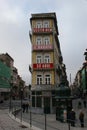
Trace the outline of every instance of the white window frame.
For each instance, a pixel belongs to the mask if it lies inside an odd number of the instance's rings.
[[[44,63],[50,63],[50,55],[44,55]]]
[[[45,28],[49,28],[49,22],[50,21],[46,20],[44,21],[43,22],[43,27]]]
[[[45,80],[44,78],[45,82],[44,80],[45,84],[51,84],[51,75],[49,74],[45,74]]]
[[[37,74],[37,79],[36,80],[38,85],[42,84],[44,82],[42,82],[43,80],[43,76],[41,74]]]
[[[36,45],[41,45],[42,43],[42,38],[43,37],[39,36],[37,37],[36,38]]]
[[[42,63],[42,55],[37,55],[36,58],[36,63]]]
[[[50,40],[49,36],[45,36],[44,39],[44,45],[49,45],[50,44]]]
[[[42,28],[42,21],[37,21],[36,24],[36,28]]]

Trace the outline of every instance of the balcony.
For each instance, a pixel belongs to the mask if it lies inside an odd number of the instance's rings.
[[[50,85],[43,84],[41,85],[33,85],[31,89],[33,91],[34,90],[39,91],[37,90],[41,91],[45,91],[44,90],[48,91],[51,90],[55,90],[55,85],[49,84]],[[48,92],[46,93],[43,92],[43,96],[50,96]]]
[[[50,45],[33,45],[32,48],[33,51],[41,51],[42,50],[46,51],[50,50],[48,51],[53,50],[53,45],[49,44]]]
[[[52,28],[33,28],[32,31],[34,33],[52,33]]]
[[[45,70],[49,69],[53,69],[54,67],[53,63],[36,63],[38,64],[33,64],[33,69],[39,70],[37,69],[41,70],[39,69],[43,70],[41,69],[47,69]]]

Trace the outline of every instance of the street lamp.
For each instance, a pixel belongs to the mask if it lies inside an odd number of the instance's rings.
[[[62,121],[67,120],[67,116],[66,114],[66,119],[64,119],[64,112],[66,112],[66,113],[70,111],[72,107],[72,101],[73,97],[71,95],[71,91],[68,85],[66,85],[66,80],[63,79],[58,87],[56,87],[56,96],[55,94],[56,102],[56,120],[58,120],[64,122]]]
[[[31,108],[31,85],[29,85],[29,90],[30,94],[29,92],[30,96],[30,104],[29,102],[30,108],[30,129],[32,126],[32,121]],[[30,65],[29,66],[29,71],[32,75],[32,69]]]
[[[32,126],[32,121],[31,108],[31,85],[29,85],[29,95],[30,101],[29,99],[30,103],[29,101],[30,111],[30,129]]]
[[[23,92],[23,88],[21,88],[21,123],[22,121],[22,106],[23,102],[22,104]]]

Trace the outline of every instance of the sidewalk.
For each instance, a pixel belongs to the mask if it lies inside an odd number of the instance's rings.
[[[18,121],[14,121],[8,114],[8,110],[0,110],[0,130],[21,130],[22,129],[21,125],[22,127],[22,124],[17,122]],[[29,128],[24,128],[24,130],[29,130]]]
[[[42,130],[36,127],[32,126],[32,128],[29,127],[31,126],[27,123],[22,121],[22,122],[21,124],[20,119],[13,117],[15,116],[9,115],[8,110],[0,110],[0,130],[23,130],[21,129],[26,130]],[[57,124],[58,124],[59,128],[58,126],[58,130],[67,130],[70,128],[66,127],[66,125],[62,124],[63,125],[65,126],[63,127],[65,129],[62,129],[61,124],[60,122],[59,124],[58,121],[56,125],[56,123],[55,121],[54,123],[56,126]],[[71,127],[70,130],[87,130],[87,127],[82,128],[80,127]]]
[[[35,127],[35,124],[32,123],[33,126],[30,128],[29,121],[29,113],[23,113],[23,117],[28,117],[27,120],[28,118],[27,122],[24,122],[22,118],[22,122],[21,124],[20,117],[19,118],[19,119],[14,117],[11,113],[10,115],[9,112],[7,109],[2,109],[4,110],[0,110],[0,130],[23,130],[21,129],[26,130],[45,130],[43,129],[45,128],[41,129],[37,127],[39,126]],[[51,126],[53,123],[53,126],[56,126],[56,130],[69,130],[67,123],[62,123],[58,121],[56,121],[55,115],[47,115],[47,123],[50,122]],[[34,119],[35,121],[35,118],[38,122],[38,120],[40,121],[41,119],[43,123],[44,122],[44,118],[43,115],[39,115],[35,114],[33,115],[32,116],[32,120]],[[75,127],[70,127],[70,130],[87,130],[87,126],[86,126],[83,128],[80,127],[80,125]],[[74,109],[76,110],[77,117],[78,119],[78,115],[80,110],[77,109],[77,102],[75,100],[74,106],[76,106]],[[85,109],[83,109],[85,113],[85,119],[87,122],[87,108]],[[47,130],[52,130],[54,129],[52,128],[49,129],[47,126]],[[36,123],[37,125],[37,122]]]
[[[38,128],[34,127],[30,128],[29,124],[25,122],[23,122],[21,123],[19,119],[15,119],[15,117],[9,114],[8,111],[9,110],[0,110],[0,130],[23,130],[21,129],[26,130],[40,130]]]

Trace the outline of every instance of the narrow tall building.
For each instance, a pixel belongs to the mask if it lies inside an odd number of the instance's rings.
[[[34,107],[36,108],[43,113],[44,112],[50,113],[54,113],[55,111],[56,104],[55,103],[55,88],[60,84],[61,78],[62,75],[66,75],[65,72],[65,65],[63,64],[63,60],[61,52],[60,45],[58,37],[59,33],[58,34],[57,20],[56,15],[53,11],[52,13],[48,13],[32,14],[30,19],[31,27],[30,36],[32,47],[32,65],[31,70],[32,80],[31,84],[32,98],[32,107]]]

